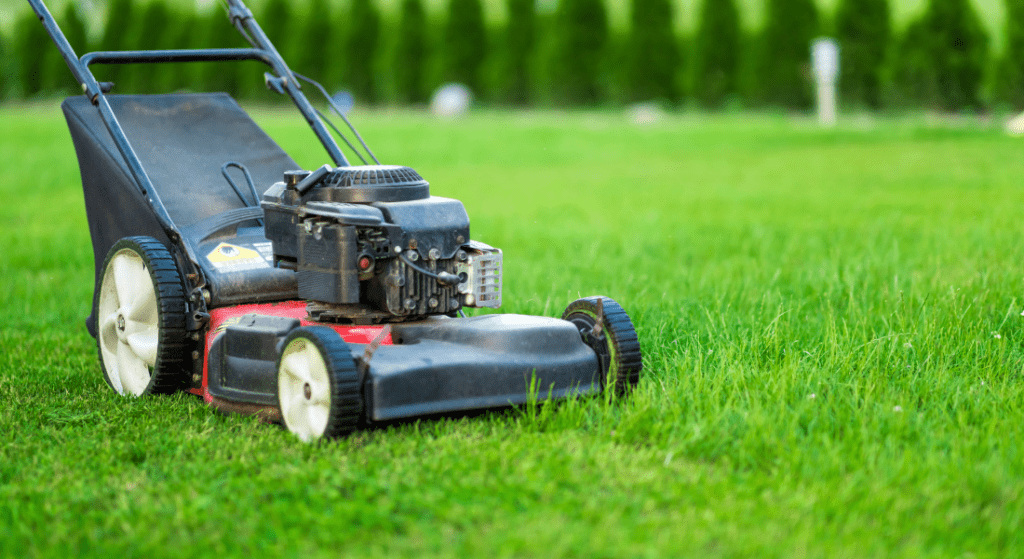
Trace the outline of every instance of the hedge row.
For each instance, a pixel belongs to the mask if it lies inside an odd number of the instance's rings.
[[[993,58],[985,31],[969,0],[928,0],[923,14],[898,33],[892,27],[888,0],[839,0],[832,19],[824,20],[813,0],[766,0],[765,24],[757,34],[742,31],[736,0],[701,0],[695,32],[685,37],[674,28],[673,0],[631,0],[630,26],[623,34],[610,29],[603,0],[560,0],[554,13],[538,13],[535,0],[507,0],[507,25],[487,25],[479,0],[448,0],[448,13],[435,19],[424,10],[423,0],[403,0],[394,21],[383,19],[375,0],[347,0],[341,8],[330,0],[313,0],[301,4],[287,0],[251,2],[264,29],[296,71],[320,79],[330,90],[349,89],[361,103],[423,103],[435,87],[450,80],[467,84],[482,101],[496,104],[591,105],[649,100],[695,104],[712,109],[727,106],[808,108],[812,101],[808,46],[817,35],[835,35],[842,50],[840,87],[843,104],[863,108],[916,107],[961,110],[1000,104],[1024,109],[1024,57]],[[157,48],[231,47],[244,45],[220,8],[204,14],[184,11],[178,2],[110,0],[109,19],[95,44],[89,42],[84,19],[72,2],[56,16],[76,51]],[[99,79],[116,82],[119,92],[151,92],[179,90],[225,90],[241,98],[272,98],[262,85],[262,67],[249,63],[95,67]],[[0,37],[0,97],[30,97],[78,90],[35,15],[24,11],[12,37]],[[1006,0],[1006,53],[1024,52],[1024,0]]]

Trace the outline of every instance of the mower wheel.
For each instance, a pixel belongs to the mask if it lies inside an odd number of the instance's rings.
[[[97,340],[101,367],[107,383],[120,395],[139,396],[152,393],[171,393],[183,386],[186,364],[186,303],[180,276],[173,258],[163,244],[151,237],[127,237],[115,243],[105,259],[95,315],[98,319]]]
[[[286,337],[278,363],[277,390],[279,407],[286,427],[303,441],[308,442],[347,435],[356,429],[363,409],[360,376],[348,345],[335,330],[321,326],[296,328]]]
[[[562,319],[573,323],[580,332],[583,341],[597,353],[604,373],[602,377],[603,386],[613,385],[617,394],[623,395],[637,385],[643,366],[641,351],[635,329],[627,314],[617,302],[607,297],[587,297],[572,302],[563,313]]]

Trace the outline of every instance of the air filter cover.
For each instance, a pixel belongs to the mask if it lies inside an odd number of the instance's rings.
[[[417,200],[429,198],[429,183],[414,170],[408,167],[395,165],[368,165],[362,166],[339,167],[323,178],[322,185],[331,189],[330,197],[332,201],[352,203],[391,202]]]

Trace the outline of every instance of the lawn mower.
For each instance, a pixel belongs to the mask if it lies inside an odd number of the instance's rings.
[[[381,164],[323,86],[290,70],[241,0],[226,0],[227,16],[252,48],[93,52],[78,58],[42,0],[28,0],[85,93],[62,102],[80,167],[95,261],[95,288],[87,329],[97,341],[101,369],[110,388],[125,396],[188,391],[222,411],[257,415],[281,423],[305,442],[336,437],[376,423],[520,405],[534,397],[543,400],[608,391],[624,394],[637,383],[643,365],[637,335],[627,313],[609,297],[588,297],[570,303],[560,319],[495,313],[466,316],[463,308],[498,309],[502,300],[502,251],[470,238],[470,221],[461,201],[431,195],[429,183],[410,167]],[[113,84],[95,80],[92,64],[186,63],[204,61],[260,61],[270,69],[263,75],[268,88],[291,99],[325,149],[332,163],[303,171],[226,93],[111,95]],[[302,82],[320,91],[357,140],[353,142],[302,93]],[[363,162],[351,165],[335,135]]]

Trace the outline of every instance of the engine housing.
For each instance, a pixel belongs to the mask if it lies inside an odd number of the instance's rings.
[[[317,319],[366,323],[401,320],[435,314],[454,314],[463,306],[498,308],[501,300],[501,251],[469,239],[469,217],[461,201],[429,195],[429,184],[409,167],[375,165],[338,168],[324,175],[304,192],[299,189],[311,173],[293,170],[285,174],[285,180],[272,186],[263,196],[266,236],[272,243],[276,266],[296,270],[299,296],[308,300],[310,313]]]

